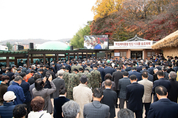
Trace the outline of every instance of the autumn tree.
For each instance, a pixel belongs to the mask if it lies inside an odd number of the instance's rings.
[[[96,20],[98,18],[102,18],[112,13],[117,11],[121,8],[123,0],[97,0],[95,4],[92,8],[92,10],[95,16],[94,15],[94,20]]]
[[[87,22],[89,23],[83,28],[79,29],[79,30],[73,37],[70,42],[70,45],[74,47],[75,48],[84,48],[84,36],[86,35],[90,35],[90,26],[88,26],[92,23],[91,22]]]
[[[124,0],[121,5],[120,9],[118,11],[111,13],[105,15],[94,20],[93,21],[90,27],[91,27],[91,34],[95,34],[100,35],[105,34],[109,34],[109,42],[113,44],[113,41],[119,41],[126,40],[133,37],[133,36],[137,34],[140,37],[150,40],[154,40],[156,41],[161,39],[178,29],[178,1],[176,0]]]

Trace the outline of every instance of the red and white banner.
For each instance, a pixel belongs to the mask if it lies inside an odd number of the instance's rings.
[[[123,41],[121,42],[117,41],[119,42],[114,42],[114,47],[125,47],[123,48],[129,47],[127,48],[136,47],[134,48],[139,47],[148,47],[152,46],[153,42],[151,41]]]

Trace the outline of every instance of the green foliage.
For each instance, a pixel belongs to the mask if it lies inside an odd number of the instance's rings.
[[[91,24],[91,22],[88,22],[88,26],[87,24],[84,28],[79,29],[79,30],[73,37],[70,42],[70,45],[74,47],[72,48],[84,48],[84,36],[86,35],[90,35],[90,28],[89,24]]]
[[[7,42],[6,45],[8,47],[8,51],[11,51],[13,46],[10,42]]]

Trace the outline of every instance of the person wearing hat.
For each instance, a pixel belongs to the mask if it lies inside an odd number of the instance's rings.
[[[65,88],[68,88],[68,83],[69,75],[70,67],[66,66],[65,68],[65,72],[63,74],[63,78],[65,82]]]
[[[91,84],[90,83],[92,76],[88,69],[85,69],[83,75],[84,75],[88,78],[87,82],[87,86],[90,88],[91,88]]]
[[[73,88],[73,95],[74,101],[78,103],[80,107],[80,109],[79,118],[83,118],[83,111],[84,105],[91,102],[92,98],[92,92],[91,90],[87,85],[88,78],[84,75],[82,75],[80,79],[80,84],[77,86]]]
[[[93,91],[94,88],[98,88],[102,85],[101,84],[102,81],[100,72],[96,69],[98,69],[96,65],[93,66],[93,71],[91,71],[92,79],[91,77],[90,83]]]
[[[19,76],[21,72],[21,69],[19,68],[17,68],[17,73],[16,71],[15,76]]]
[[[64,71],[62,69],[58,71],[57,74],[57,78],[56,78],[53,80],[52,80],[55,86],[56,86],[56,90],[53,94],[53,98],[55,98],[59,97],[59,91],[61,87],[61,86],[65,86],[65,81],[63,79],[63,75]]]
[[[39,68],[37,73],[41,76],[42,79],[43,77],[43,72],[44,70],[40,68],[40,70]]]
[[[82,76],[83,72],[83,68],[79,68],[78,71],[79,69],[79,74],[78,72],[79,78]]]
[[[1,118],[12,118],[13,116],[13,110],[15,106],[14,103],[14,99],[16,99],[16,96],[13,91],[7,91],[3,96],[4,102],[2,106],[0,106],[0,114]]]
[[[81,67],[83,70],[82,61],[79,61],[78,65],[77,66],[78,71]]]
[[[74,61],[74,65],[71,66],[71,72],[72,74],[73,70],[77,68],[77,63],[78,62]]]
[[[74,72],[69,75],[69,78],[68,82],[70,83],[67,84],[71,86],[68,86],[67,91],[67,98],[73,100],[73,88],[79,84],[80,83],[79,80],[78,70],[76,68],[72,71]]]

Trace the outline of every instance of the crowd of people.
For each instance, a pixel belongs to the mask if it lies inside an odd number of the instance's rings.
[[[42,63],[36,64],[32,64],[27,68],[27,64],[19,65],[12,65],[12,67],[2,67],[0,74],[0,114],[1,118],[26,118],[24,117],[33,118],[48,118],[52,117],[57,118],[115,118],[117,113],[117,118],[140,118],[144,116],[147,118],[178,118],[178,106],[177,102],[178,92],[178,82],[176,81],[178,68],[178,57],[167,57],[167,60],[160,55],[157,55],[150,59],[129,59],[125,58],[95,59],[95,57],[86,59],[79,59],[53,61],[44,65]],[[115,112],[117,107],[119,109],[118,113]]]

